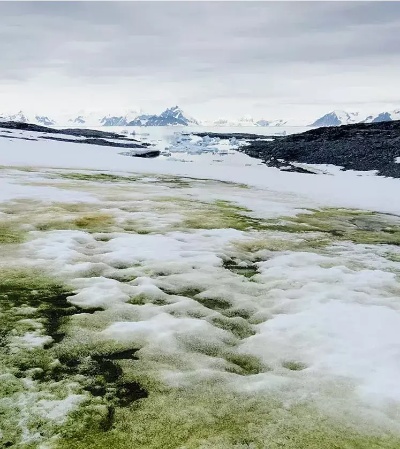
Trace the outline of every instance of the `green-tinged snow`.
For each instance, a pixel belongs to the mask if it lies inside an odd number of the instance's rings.
[[[0,221],[0,245],[3,244],[22,243],[25,237],[25,233],[19,227],[19,226],[14,223],[7,220],[8,221]]]
[[[318,232],[325,233],[336,240],[347,240],[361,244],[387,244],[400,245],[400,231],[399,220],[394,217],[386,216],[377,213],[357,210],[337,209],[330,208],[319,210],[311,210],[308,214],[303,213],[293,217],[283,218],[277,224],[276,220],[271,220],[265,225],[266,229],[284,231],[282,232],[297,233]]]
[[[319,310],[326,306],[358,306],[360,313],[370,306],[396,313],[399,294],[400,252],[400,221],[397,217],[366,211],[327,208],[298,210],[295,200],[282,199],[281,212],[262,216],[253,204],[259,204],[261,193],[241,185],[167,176],[119,175],[108,173],[29,169],[18,174],[18,182],[44,194],[9,199],[0,204],[0,378],[0,448],[39,449],[143,449],[399,449],[400,431],[397,421],[400,405],[395,398],[363,396],[365,365],[353,373],[331,367],[347,348],[336,334],[318,323]],[[303,328],[296,320],[314,307],[317,319]],[[265,191],[263,199],[272,209],[277,195]],[[327,324],[347,313],[340,311],[328,316]],[[365,345],[359,359],[373,355]],[[4,166],[0,175],[16,180]],[[283,317],[294,317],[292,322],[282,324]],[[64,198],[65,191],[76,199]]]
[[[259,397],[226,391],[217,385],[197,385],[195,390],[175,390],[165,393],[156,393],[141,401],[131,408],[116,410],[114,428],[106,432],[100,430],[96,424],[87,429],[78,429],[73,419],[65,430],[66,436],[56,447],[61,448],[103,448],[107,447],[149,449],[176,449],[180,448],[195,449],[204,448],[237,449],[241,448],[268,449],[288,448],[293,449],[362,449],[393,449],[398,446],[400,439],[392,436],[381,436],[364,434],[333,420],[328,420],[316,410],[306,405],[287,407],[270,397]],[[81,417],[77,414],[78,423]]]

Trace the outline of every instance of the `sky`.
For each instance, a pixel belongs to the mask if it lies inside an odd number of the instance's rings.
[[[400,108],[400,2],[117,2],[55,2],[0,2],[0,112],[16,112],[22,110],[56,117],[63,113],[74,113],[80,110],[122,113],[128,109],[157,113],[170,106],[178,105],[198,119],[235,118],[246,115],[268,119],[310,120],[334,109],[376,112]]]

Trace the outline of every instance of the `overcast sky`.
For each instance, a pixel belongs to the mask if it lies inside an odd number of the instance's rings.
[[[97,110],[114,112],[140,107],[146,111],[161,112],[163,108],[177,104],[197,118],[237,117],[248,114],[269,119],[306,117],[313,118],[332,109],[375,111],[400,107],[400,2],[214,2],[58,2],[0,2],[0,110],[7,111],[21,109],[55,115],[62,111]]]

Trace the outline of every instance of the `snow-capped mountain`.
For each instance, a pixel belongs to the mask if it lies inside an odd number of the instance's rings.
[[[387,121],[400,120],[400,109],[399,109],[388,112],[382,112],[374,116],[375,115],[369,115],[364,121],[367,123],[375,123]]]
[[[164,126],[179,126],[196,125],[200,123],[193,118],[184,113],[178,106],[175,106],[167,109],[160,114],[145,114],[139,110],[132,110],[122,114],[97,115],[93,113],[89,115],[82,114],[69,120],[69,123],[79,126]]]
[[[174,106],[174,107],[167,109],[159,115],[161,121],[167,124],[171,123],[172,124],[181,124],[186,126],[189,125],[199,125],[198,121],[192,117],[184,113],[178,106]],[[160,125],[163,126],[165,125]]]
[[[132,110],[122,115],[114,115],[110,114],[101,118],[100,121],[100,125],[103,126],[126,126],[128,125],[140,115],[141,111],[139,110]]]
[[[55,120],[44,115],[29,115],[22,111],[18,111],[20,112],[9,114],[0,114],[0,121],[13,121],[25,123],[32,123],[47,126],[52,126],[56,124]]]
[[[126,124],[129,126],[149,126],[147,124],[151,118],[156,117],[158,117],[157,116],[149,114],[141,114]]]
[[[148,126],[196,126],[225,127],[275,127],[300,125],[305,126],[304,122],[298,123],[281,119],[274,120],[256,119],[248,114],[237,119],[220,118],[216,120],[200,121],[187,115],[178,105],[165,110],[159,114],[150,114],[144,113],[139,109],[134,109],[127,111],[119,111],[115,113],[92,111],[79,111],[74,115],[62,114],[56,117],[51,116],[40,113],[36,114],[23,112],[0,114],[0,121],[16,121],[46,126],[96,128],[103,127]],[[324,115],[316,120],[309,126],[316,127],[327,127],[344,125],[363,122],[368,123],[396,120],[400,120],[400,108],[392,111],[384,111],[372,114],[335,110]]]
[[[135,118],[132,122],[128,123],[128,126],[178,126],[199,125],[198,121],[184,113],[182,109],[176,106],[164,110],[160,115],[150,115],[142,114]]]
[[[231,120],[229,120],[224,118],[220,118],[215,120],[210,123],[206,122],[206,125],[214,126],[218,127],[229,126],[235,126],[234,122]]]
[[[400,109],[388,112],[387,111],[374,114],[365,115],[359,112],[349,112],[340,110],[336,110],[324,115],[311,124],[310,126],[317,127],[325,127],[345,125],[356,123],[375,123],[379,122],[396,120],[400,120]]]
[[[159,114],[145,114],[139,110],[131,110],[126,112],[114,114],[106,114],[98,112],[92,112],[80,111],[75,115],[65,116],[61,116],[56,120],[44,115],[40,115],[30,116],[21,111],[16,114],[6,114],[0,115],[0,120],[27,122],[49,126],[55,125],[62,126],[87,127],[116,126],[178,126],[199,125],[199,122],[185,113],[178,106],[174,106],[165,110]]]
[[[317,127],[325,127],[345,125],[359,122],[363,121],[363,119],[358,112],[348,112],[340,110],[336,110],[326,114],[313,122],[310,126]]]
[[[283,120],[270,120],[262,119],[256,120],[250,116],[245,116],[236,120],[223,118],[218,119],[211,122],[204,123],[210,126],[223,127],[249,127],[258,126],[262,127],[273,126],[282,126],[288,123]]]
[[[22,111],[19,111],[19,112],[12,114],[1,114],[0,116],[2,121],[13,121],[22,122],[26,123],[30,121],[26,114]]]
[[[98,111],[90,111],[79,110],[76,115],[60,117],[57,123],[60,126],[66,126],[89,127],[101,127],[102,125],[101,120],[106,117],[105,114]]]
[[[215,120],[211,122],[206,122],[209,126],[224,127],[246,126],[256,126],[255,123],[254,119],[250,116],[245,116],[238,119],[234,119],[220,118]]]
[[[38,125],[39,124],[46,126],[52,126],[56,124],[56,121],[52,119],[47,116],[42,116],[36,115],[35,117],[35,121]]]
[[[275,127],[284,126],[288,124],[288,122],[282,119],[274,120],[270,121],[263,119],[259,120],[254,124],[257,126]]]
[[[127,124],[126,118],[123,116],[105,116],[100,120],[100,124],[103,126],[126,126]]]
[[[236,127],[237,126],[255,126],[255,121],[253,117],[249,115],[245,115],[247,116],[243,116],[238,119]]]
[[[86,120],[84,116],[81,115],[74,118],[69,119],[68,122],[76,125],[84,125],[86,124]]]

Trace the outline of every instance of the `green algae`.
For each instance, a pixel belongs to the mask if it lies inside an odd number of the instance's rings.
[[[228,317],[240,317],[247,320],[252,316],[253,312],[253,311],[244,308],[238,307],[234,307],[228,310],[224,310],[224,315]]]
[[[119,364],[119,361],[126,360],[137,360],[136,354],[136,349],[129,349],[125,350],[116,350],[103,353],[98,351],[85,355],[81,354],[77,356],[69,353],[65,353],[59,356],[60,365],[55,368],[51,374],[52,378],[58,380],[67,377],[71,379],[75,377],[79,379],[81,387],[88,392],[94,397],[101,397],[107,400],[103,403],[109,406],[127,406],[132,402],[147,396],[147,392],[136,382],[127,380],[123,375],[123,371]]]
[[[124,176],[116,175],[108,173],[78,173],[72,172],[74,173],[58,173],[57,177],[70,180],[79,181],[102,182],[136,182],[139,178],[135,176]]]
[[[48,439],[62,431],[63,422],[55,423],[50,419],[40,415],[40,407],[35,404],[41,400],[51,401],[64,400],[72,393],[81,395],[83,402],[79,409],[93,425],[93,416],[100,427],[111,426],[114,406],[125,407],[134,401],[147,396],[147,392],[136,381],[126,378],[119,364],[122,359],[136,360],[135,349],[119,347],[115,345],[96,343],[95,347],[81,343],[77,346],[72,345],[68,336],[69,319],[80,314],[94,314],[102,309],[83,309],[69,303],[68,298],[72,293],[66,286],[40,272],[26,269],[4,270],[0,271],[0,321],[1,333],[0,360],[0,416],[1,426],[0,447],[14,445],[25,448],[32,446],[22,443],[23,434],[29,434],[31,440],[36,442]],[[30,330],[38,331],[39,335],[51,337],[38,346],[21,346],[16,339],[24,336]],[[29,407],[30,400],[32,409],[21,422],[21,407]]]
[[[26,236],[26,232],[22,231],[19,227],[17,223],[5,222],[0,222],[0,244],[16,244],[21,243],[25,240]]]
[[[41,273],[33,271],[21,270],[2,270],[0,273],[0,303],[2,314],[2,329],[15,326],[17,321],[20,321],[22,317],[40,316],[44,325],[50,336],[54,328],[59,317],[69,311],[70,304],[68,304],[66,299],[70,293],[63,285],[48,278]]]
[[[115,223],[114,218],[112,215],[104,213],[93,213],[91,214],[83,215],[73,219],[57,220],[50,220],[37,224],[36,228],[41,231],[60,230],[81,230],[92,233],[105,232],[111,232]]]
[[[232,333],[236,337],[240,339],[244,339],[250,337],[256,333],[252,326],[243,318],[239,317],[235,317],[229,318],[222,316],[218,316],[211,319],[213,325],[220,328],[228,331]]]
[[[251,213],[252,211],[246,207],[240,206],[230,201],[224,200],[215,200],[212,204],[221,209],[225,209],[229,212],[233,211],[238,212],[247,213]]]
[[[290,249],[294,247],[298,250],[305,248],[317,249],[322,248],[337,240],[349,240],[355,243],[368,244],[387,244],[400,245],[400,224],[391,217],[372,212],[346,209],[327,208],[319,210],[311,210],[306,213],[301,213],[293,217],[285,217],[274,219],[264,219],[256,218],[251,215],[251,210],[228,201],[218,200],[210,204],[197,202],[192,206],[190,216],[183,220],[182,227],[189,229],[215,229],[230,228],[242,231],[256,231],[260,232],[277,231],[288,234],[297,234],[303,237],[303,242],[289,242],[284,238],[267,238],[263,245],[262,241],[259,246],[273,250]]]
[[[249,209],[239,206],[234,203],[227,201],[219,200],[212,202],[207,202],[196,200],[166,196],[152,198],[155,205],[155,210],[160,213],[164,212],[179,213],[184,217],[182,221],[171,228],[182,230],[205,229],[217,229],[230,228],[240,230],[244,230],[257,229],[260,225],[260,220],[250,216],[251,211]]]
[[[237,262],[233,260],[224,260],[223,263],[223,267],[228,270],[234,273],[245,277],[250,279],[251,278],[258,273],[257,267],[255,265],[251,264],[252,265],[246,264],[242,265]]]
[[[393,262],[400,262],[400,253],[388,252],[386,253],[385,253],[384,257]]]
[[[189,188],[192,186],[190,182],[185,179],[187,178],[167,177],[160,177],[156,182],[167,186],[171,188]]]
[[[360,244],[383,244],[400,245],[400,223],[392,217],[377,213],[365,211],[346,209],[327,208],[319,210],[313,210],[308,213],[301,213],[294,217],[284,217],[279,220],[269,220],[265,222],[264,229],[289,233],[305,233],[314,232],[325,233],[330,237],[332,241],[349,241]]]
[[[196,301],[197,301],[205,307],[206,307],[212,310],[219,311],[227,309],[231,307],[232,305],[230,302],[222,298],[210,297],[204,297],[196,296]]]
[[[275,233],[272,235],[267,232],[259,232],[256,237],[246,241],[239,241],[235,242],[235,246],[240,250],[250,254],[250,259],[257,258],[256,254],[261,251],[269,251],[273,252],[288,251],[312,251],[312,252],[323,249],[332,244],[332,239],[315,235],[299,235],[300,238],[294,239],[290,237],[285,238],[285,234],[283,233],[278,236]]]
[[[104,234],[102,233],[95,236],[95,240],[99,242],[108,242],[112,240],[112,236],[108,235],[110,234]]]
[[[162,292],[163,290],[166,294],[173,295],[177,295],[193,299],[197,299],[197,295],[199,295],[202,291],[201,289],[193,287],[189,288],[178,288],[174,290],[167,288],[162,288]],[[159,276],[165,275],[165,273],[160,273],[160,272],[156,274]]]
[[[47,277],[42,273],[29,270],[4,270],[0,271],[0,326],[2,330],[2,343],[0,347],[0,375],[2,379],[0,390],[0,421],[5,424],[1,426],[2,436],[1,444],[9,446],[20,443],[21,432],[41,432],[46,433],[51,425],[40,418],[33,412],[26,417],[22,425],[19,407],[24,406],[19,403],[21,397],[25,397],[27,401],[33,395],[43,399],[56,396],[46,387],[42,389],[31,386],[29,389],[23,379],[27,378],[34,382],[44,372],[52,369],[54,358],[44,347],[29,346],[25,347],[17,342],[30,330],[51,337],[45,344],[49,346],[63,338],[62,326],[64,317],[70,314],[70,305],[66,299],[69,293],[68,289],[60,283]],[[60,399],[67,394],[60,384],[56,397]]]
[[[270,371],[270,368],[261,362],[260,359],[252,355],[239,353],[228,353],[225,358],[228,362],[234,365],[234,367],[229,367],[228,371],[238,374],[245,375],[253,375],[268,371]]]
[[[134,305],[139,305],[152,304],[160,306],[163,306],[169,304],[169,303],[166,299],[161,296],[156,297],[147,295],[142,293],[130,298],[127,302],[127,303]]]
[[[142,221],[144,220],[127,220],[122,224],[123,228],[123,231],[128,233],[132,233],[144,235],[150,234],[152,231],[151,227],[152,228],[151,224],[147,224]]]
[[[283,406],[280,402],[265,395],[260,397],[226,391],[218,385],[199,383],[195,389],[172,389],[165,393],[150,394],[148,398],[137,402],[129,408],[116,408],[112,427],[106,431],[97,426],[81,428],[76,425],[76,419],[70,420],[56,444],[57,449],[77,448],[96,449],[113,447],[120,449],[130,448],[141,449],[198,449],[203,448],[236,449],[240,448],[273,449],[283,448],[296,449],[396,449],[400,441],[399,437],[385,434],[381,435],[368,435],[367,430],[363,433],[320,414],[317,410],[303,405]]]
[[[98,211],[96,207],[91,204],[79,203],[62,203],[58,202],[50,204],[38,201],[16,200],[10,202],[4,203],[0,206],[2,211],[13,218],[8,221],[5,221],[0,224],[0,241],[5,240],[11,243],[15,242],[20,243],[23,239],[24,235],[21,230],[21,224],[27,225],[34,229],[41,231],[60,230],[82,230],[93,233],[110,232],[116,229],[116,224],[114,216],[109,213]]]
[[[293,371],[299,371],[303,370],[307,368],[307,367],[308,366],[303,363],[295,361],[286,361],[282,363],[282,366],[287,369]]]
[[[5,213],[11,215],[18,215],[20,218],[25,220],[31,216],[35,217],[38,213],[52,216],[53,215],[65,215],[69,213],[78,213],[93,212],[94,208],[93,204],[81,203],[64,203],[60,202],[48,203],[36,200],[18,199],[13,199],[15,200],[0,204],[1,210]]]
[[[251,212],[247,209],[236,205],[227,201],[217,201],[215,202],[204,206],[204,208],[190,211],[190,216],[183,221],[182,225],[184,228],[195,229],[225,229],[229,228],[243,231],[260,229],[260,219],[253,218],[245,214]]]
[[[155,388],[156,371],[164,368],[161,358],[148,370],[140,371],[146,364],[137,359],[131,348],[109,346],[108,350],[101,341],[86,347],[82,341],[71,346],[72,319],[82,312],[62,299],[58,306],[56,300],[54,319],[47,307],[48,300],[42,302],[41,295],[51,298],[52,293],[71,294],[67,288],[42,276],[22,274],[25,287],[20,288],[23,297],[29,289],[36,303],[29,299],[11,306],[6,321],[14,324],[0,336],[7,345],[11,333],[19,334],[27,331],[29,324],[21,322],[26,317],[38,318],[45,333],[49,332],[56,338],[49,347],[21,351],[17,354],[2,354],[2,361],[6,361],[8,381],[0,383],[0,398],[24,392],[23,375],[39,382],[42,388],[52,388],[62,399],[67,392],[66,382],[76,382],[87,399],[72,412],[65,423],[42,423],[38,417],[32,417],[30,426],[40,431],[44,440],[49,440],[54,434],[60,437],[53,445],[61,448],[101,448],[113,444],[115,448],[238,449],[275,449],[279,448],[300,449],[355,449],[374,448],[397,449],[400,445],[399,437],[387,435],[369,435],[337,423],[315,410],[302,406],[287,407],[263,394],[251,397],[226,391],[221,383],[192,385],[188,388]],[[268,222],[245,216],[251,211],[225,202],[197,204],[198,213],[205,217],[216,211],[217,219],[208,229],[216,229],[225,223],[234,229],[263,231],[264,239],[242,248],[250,253],[265,250],[273,251],[319,249],[337,241],[348,240],[351,233],[357,232],[357,239],[364,242],[371,232],[379,234],[377,243],[381,243],[381,233],[391,235],[396,240],[396,226],[383,223],[381,229],[376,222],[354,213],[349,221],[345,213],[326,215],[321,210],[298,216],[299,220],[282,233],[301,235],[302,242],[293,242],[284,236],[273,243],[268,232],[280,230],[286,219]],[[194,299],[211,310],[221,313],[223,317],[206,318],[216,326],[226,330],[236,338],[246,338],[255,332],[247,321],[253,312],[235,308],[228,300],[217,298],[201,298],[201,290],[193,288],[179,291],[180,295]],[[232,353],[223,346],[205,344],[192,350],[227,361],[226,371],[239,376],[251,376],[266,372],[269,368],[252,355]],[[17,445],[20,437],[15,420],[10,420],[4,437],[0,441],[0,446]],[[253,266],[240,268],[236,262],[224,267],[236,274],[251,278],[256,272]],[[307,368],[298,362],[288,361],[281,365],[289,370],[296,371]],[[140,305],[155,301],[138,296],[130,300]],[[45,282],[60,286],[47,296]],[[133,401],[124,402],[124,398],[134,391],[144,393],[135,395]],[[81,229],[89,230],[95,223],[81,222]],[[73,206],[68,212],[82,214],[89,214]],[[92,311],[96,315],[84,318],[88,322],[103,313]],[[316,219],[311,225],[306,222],[315,213]],[[22,449],[38,447],[36,443],[27,444]],[[55,325],[52,331],[47,325],[54,320]],[[278,229],[271,229],[272,222],[278,225]],[[184,204],[190,213],[190,201]],[[37,283],[27,280],[38,277]],[[310,233],[318,233],[323,235],[316,237]],[[0,407],[0,420],[4,417]],[[132,368],[137,362],[140,368]],[[199,318],[205,317],[197,311]]]

